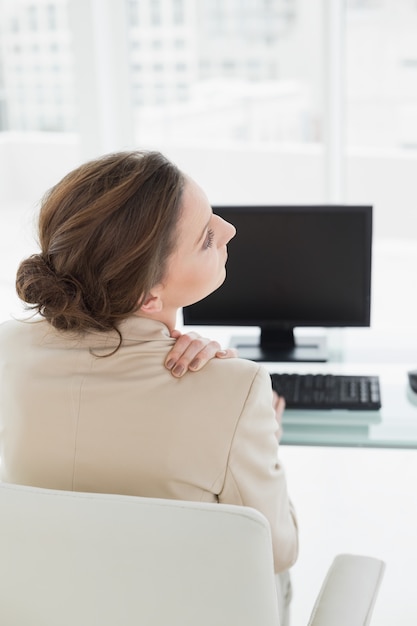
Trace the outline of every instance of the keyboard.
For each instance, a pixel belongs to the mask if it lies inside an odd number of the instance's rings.
[[[351,410],[379,410],[381,406],[381,398],[379,380],[378,376],[357,376],[321,374],[300,374],[272,373],[271,377],[273,389],[281,396],[285,398],[287,409],[314,410],[346,409]]]

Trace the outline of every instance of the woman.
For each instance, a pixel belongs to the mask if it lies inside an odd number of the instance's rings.
[[[62,489],[103,492],[247,505],[260,510],[270,522],[276,573],[284,572],[296,561],[298,546],[296,518],[288,496],[284,471],[278,460],[278,430],[284,401],[272,393],[269,375],[259,364],[239,359],[211,359],[204,368],[176,378],[169,372],[178,310],[203,298],[224,283],[228,241],[236,234],[233,226],[214,214],[201,188],[157,152],[130,152],[108,155],[77,168],[56,185],[44,199],[39,218],[40,253],[23,261],[17,272],[17,293],[41,315],[26,321],[8,321],[0,327],[1,390],[2,408],[0,417],[2,476],[5,481]]]

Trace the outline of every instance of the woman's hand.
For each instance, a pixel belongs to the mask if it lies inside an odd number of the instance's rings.
[[[182,377],[188,370],[193,371],[199,371],[211,358],[232,358],[237,356],[237,351],[233,349],[222,349],[219,343],[203,337],[194,332],[183,334],[179,331],[173,330],[170,336],[176,339],[176,343],[168,354],[164,364],[171,372],[174,377]]]
[[[285,407],[285,400],[283,396],[279,396],[273,389],[273,402],[272,402],[275,413],[276,419],[278,423],[277,438],[279,442],[282,435],[282,418]]]

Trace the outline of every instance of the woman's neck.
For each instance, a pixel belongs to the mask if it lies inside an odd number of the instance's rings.
[[[169,312],[163,309],[163,310],[155,312],[148,312],[140,310],[135,313],[137,316],[158,321],[166,325],[170,332],[170,333],[174,330],[176,326],[178,310],[173,311]]]

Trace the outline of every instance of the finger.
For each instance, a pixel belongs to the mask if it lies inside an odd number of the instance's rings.
[[[199,334],[193,331],[191,331],[187,333],[183,333],[180,331],[175,329],[171,331],[170,336],[178,341],[180,340],[182,344],[187,345],[188,345],[193,341],[196,339],[202,338]]]
[[[276,391],[274,389],[272,392],[272,405],[275,410],[277,409],[280,397]]]
[[[199,336],[195,333],[191,332],[187,334],[182,334],[178,331],[172,331],[171,336],[177,339],[174,345],[167,355],[165,362],[165,364],[168,369],[172,369],[181,357],[189,347],[191,345],[196,341]],[[200,349],[204,346],[201,344]]]
[[[277,410],[279,410],[282,414],[285,409],[286,405],[286,403],[285,398],[282,396],[280,396],[278,402]]]
[[[200,348],[202,338],[199,340],[194,340],[187,349],[185,353],[181,356],[172,371],[176,375],[182,375],[188,369],[192,371],[198,371],[204,367],[210,360],[216,357],[219,358],[233,358],[237,356],[237,351],[234,349],[219,350],[220,344],[216,341],[205,340],[209,343]],[[181,368],[181,374],[178,369],[178,368]]]
[[[279,424],[281,425],[282,423],[282,419],[286,404],[285,405],[285,400],[283,397],[279,397],[278,402],[275,408],[276,418]]]
[[[277,392],[274,389],[272,393],[273,394],[272,405],[276,412],[278,411],[282,413],[285,408],[285,400],[284,396],[279,396]]]
[[[215,341],[211,341],[205,338],[198,337],[190,342],[185,340],[183,335],[177,342],[176,346],[171,351],[170,355],[167,356],[166,365],[174,376],[180,377],[188,370],[196,371],[200,369],[210,360],[215,356],[220,347],[219,343]]]
[[[196,356],[191,362],[189,368],[193,371],[197,371],[201,369],[209,361],[217,356],[220,351],[221,354],[220,344],[216,341],[210,341],[205,347],[198,352]],[[226,358],[224,355],[220,358]]]
[[[218,358],[234,358],[238,357],[238,352],[237,350],[232,348],[227,348],[229,349],[223,349],[217,352],[215,356]]]

